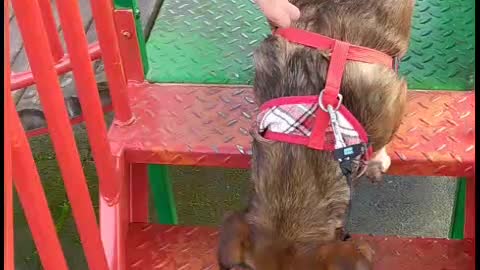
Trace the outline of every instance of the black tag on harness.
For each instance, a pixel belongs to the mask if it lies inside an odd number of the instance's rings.
[[[341,163],[341,162],[349,160],[351,161],[353,159],[357,157],[365,154],[366,150],[366,144],[362,143],[358,144],[357,144],[337,149],[333,152],[334,154],[334,159]]]
[[[352,171],[352,160],[357,157],[365,154],[367,148],[366,144],[362,143],[361,144],[357,144],[337,149],[333,152],[334,156],[334,159],[340,163],[340,167],[342,171],[342,172],[347,178],[351,175]]]

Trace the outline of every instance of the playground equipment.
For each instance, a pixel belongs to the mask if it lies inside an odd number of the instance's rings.
[[[166,0],[145,50],[142,33],[139,29],[135,1],[118,1],[115,10],[110,0],[93,0],[91,5],[98,36],[98,43],[88,45],[82,26],[78,2],[74,0],[56,1],[68,53],[64,53],[57,34],[49,0],[12,0],[31,70],[18,74],[10,74],[8,1],[4,0],[4,113],[4,162],[5,214],[4,269],[13,269],[12,182],[16,188],[44,268],[61,270],[67,267],[25,133],[16,114],[10,91],[36,83],[61,171],[89,268],[96,269],[215,269],[216,228],[208,228],[150,224],[148,214],[148,181],[147,164],[210,166],[233,168],[249,168],[250,140],[248,129],[257,109],[253,101],[251,87],[237,84],[249,84],[251,65],[248,58],[255,43],[262,38],[261,15],[248,9],[250,2]],[[353,236],[367,240],[377,247],[376,269],[475,269],[475,171],[473,65],[473,28],[468,27],[474,20],[471,0],[457,1],[455,10],[447,1],[418,0],[410,53],[402,64],[401,71],[409,77],[410,88],[436,91],[409,91],[408,109],[402,126],[389,148],[393,164],[388,174],[432,176],[440,175],[466,177],[467,182],[463,238],[458,240],[372,236]],[[100,182],[100,227],[97,224],[57,76],[73,70],[89,138]],[[103,58],[116,120],[108,131],[102,119],[103,114],[91,62],[99,57]],[[168,192],[168,178],[157,180],[151,179],[151,189],[167,191],[165,200],[156,195],[164,223],[177,223]],[[166,167],[157,167],[150,170],[156,176],[164,174]],[[429,24],[439,25],[434,31],[421,29]]]

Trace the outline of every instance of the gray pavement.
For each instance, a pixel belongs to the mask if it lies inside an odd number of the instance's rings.
[[[451,217],[455,198],[456,182],[453,178],[443,177],[405,177],[387,176],[383,184],[372,184],[367,181],[360,181],[355,190],[348,228],[354,233],[388,235],[436,237],[447,237],[449,232]],[[185,224],[216,225],[225,211],[241,208],[246,202],[246,184],[248,180],[248,171],[242,170],[228,170],[209,168],[178,167],[171,170],[177,203],[180,222]]]

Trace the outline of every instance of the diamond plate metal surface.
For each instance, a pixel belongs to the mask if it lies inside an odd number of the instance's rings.
[[[442,0],[416,0],[413,18],[412,34],[408,53],[401,63],[400,72],[406,76],[411,89],[471,90],[474,86],[475,74],[475,0],[446,1]]]
[[[270,31],[262,14],[251,0],[165,0],[147,43],[148,56],[151,68],[147,76],[148,80],[155,82],[206,83],[231,84],[251,84],[253,77],[252,52],[255,47]],[[417,0],[414,13],[412,34],[409,52],[402,61],[400,71],[407,77],[410,89],[472,90],[474,84],[475,56],[474,0],[447,1],[443,0]]]
[[[155,23],[146,46],[151,69],[146,77],[153,82],[180,82],[203,83],[236,84],[250,84],[252,80],[253,63],[252,58],[254,46],[268,35],[268,24],[252,0],[166,0]]]
[[[127,241],[127,269],[134,270],[148,270],[155,269],[172,270],[176,269],[187,270],[209,270],[218,269],[216,262],[216,250],[218,238],[218,231],[212,228],[192,227],[177,227],[138,223],[130,225]],[[387,269],[398,270],[411,270],[415,269],[430,270],[450,269],[469,270],[474,270],[474,252],[473,243],[469,241],[434,239],[386,237],[363,236],[359,235],[352,237],[367,240],[375,250],[374,265],[374,270],[383,270]]]
[[[461,176],[469,176],[473,175],[475,155],[475,97],[473,92],[445,92],[409,91],[407,111],[401,125],[394,139],[387,148],[392,159],[392,166],[388,173],[401,175],[406,172],[422,175],[433,173],[430,175]]]
[[[131,162],[139,163],[206,166],[214,166],[232,168],[248,168],[251,152],[251,138],[248,131],[257,112],[251,87],[225,86],[185,85],[162,85],[149,84],[130,88],[131,105],[137,119],[134,124],[124,127],[112,126],[109,135],[114,151],[125,150],[127,159]],[[449,176],[468,176],[473,174],[475,150],[474,137],[474,92],[452,92],[410,91],[407,111],[404,121],[391,145],[387,148],[392,159],[392,166],[388,174],[408,175]]]

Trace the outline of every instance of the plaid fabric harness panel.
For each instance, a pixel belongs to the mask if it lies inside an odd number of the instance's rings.
[[[282,134],[287,135],[292,139],[279,139],[286,142],[301,144],[303,140],[297,140],[303,137],[306,141],[311,136],[315,121],[316,112],[319,108],[318,103],[309,103],[303,102],[297,103],[274,105],[264,109],[258,114],[257,119],[258,133],[263,134],[266,139],[271,139],[278,140],[275,135]],[[346,144],[351,145],[359,144],[363,142],[358,132],[340,111],[337,114],[339,125],[339,130]],[[334,133],[331,124],[326,128],[324,150],[336,150]]]

